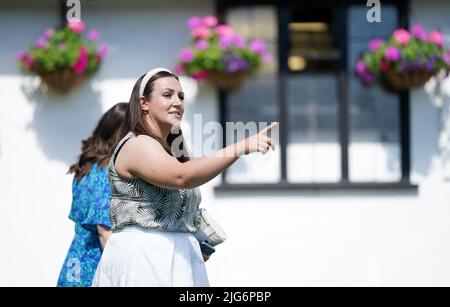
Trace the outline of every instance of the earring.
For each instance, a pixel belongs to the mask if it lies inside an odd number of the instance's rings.
[[[145,110],[143,111],[144,115],[147,115],[149,113],[147,112],[149,111]]]

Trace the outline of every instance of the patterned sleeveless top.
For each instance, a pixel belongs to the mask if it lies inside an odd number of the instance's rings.
[[[110,214],[112,230],[119,229],[128,225],[132,225],[164,231],[177,232],[196,232],[199,221],[199,205],[201,201],[201,194],[199,189],[172,189],[160,187],[152,184],[140,178],[130,179],[121,178],[117,173],[114,166],[116,156],[126,141],[136,136],[133,132],[129,132],[119,143],[115,149],[109,163],[108,177],[111,188]]]

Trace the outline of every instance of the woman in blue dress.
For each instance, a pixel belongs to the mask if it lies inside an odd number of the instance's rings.
[[[104,114],[90,137],[82,142],[82,151],[78,161],[70,167],[68,173],[74,173],[72,188],[72,204],[69,219],[75,222],[75,235],[60,273],[57,286],[62,287],[90,287],[103,249],[110,234],[111,224],[109,214],[109,206],[111,191],[107,174],[107,166],[113,150],[118,140],[120,132],[118,128],[124,119],[129,103],[118,103]]]

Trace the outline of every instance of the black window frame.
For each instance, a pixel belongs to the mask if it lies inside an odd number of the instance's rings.
[[[288,190],[398,190],[411,191],[417,193],[418,186],[411,183],[410,178],[411,163],[410,144],[410,91],[399,92],[399,127],[401,167],[401,180],[394,182],[350,182],[349,177],[349,156],[348,152],[350,131],[350,120],[348,92],[347,49],[347,15],[350,5],[359,4],[366,4],[356,0],[340,0],[330,1],[333,9],[339,17],[340,22],[336,25],[342,28],[340,39],[342,41],[340,62],[338,74],[339,92],[338,112],[339,122],[339,139],[341,150],[341,181],[334,183],[290,183],[287,179],[287,160],[288,126],[286,77],[291,73],[288,68],[287,60],[288,56],[288,40],[289,36],[287,24],[289,20],[289,15],[292,5],[291,1],[284,0],[280,1],[270,0],[216,0],[216,13],[221,22],[225,22],[225,10],[235,7],[262,5],[272,5],[277,9],[278,25],[278,60],[279,64],[278,77],[279,94],[278,99],[278,113],[280,124],[279,144],[281,153],[280,162],[281,179],[276,183],[227,183],[226,178],[226,172],[222,173],[222,183],[215,187],[215,191]],[[409,0],[385,0],[382,5],[390,4],[397,5],[399,26],[408,28],[409,6]],[[219,114],[220,123],[224,128],[227,118],[227,92],[223,90],[218,90]],[[226,144],[226,133],[223,133],[223,144]]]

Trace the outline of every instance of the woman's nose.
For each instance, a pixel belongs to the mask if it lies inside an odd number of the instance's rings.
[[[176,97],[173,102],[172,104],[175,105],[182,105],[183,103],[183,101],[178,97]]]

